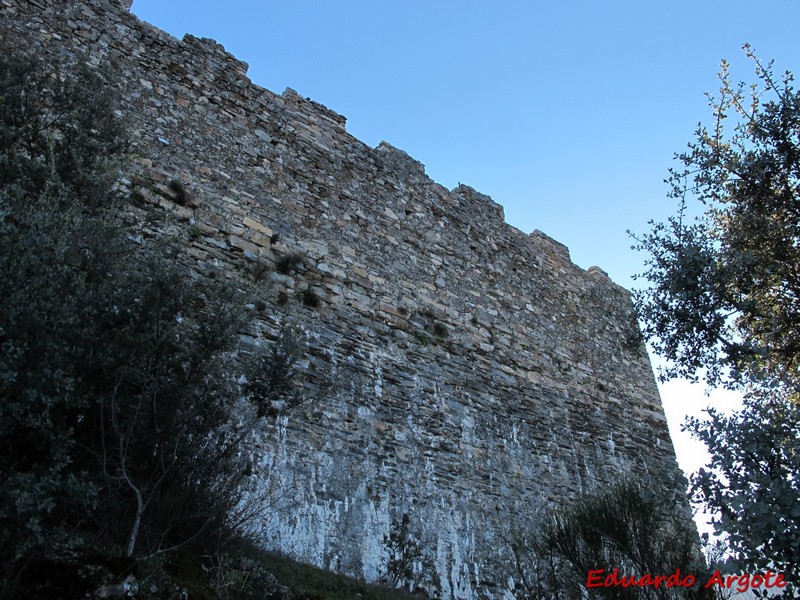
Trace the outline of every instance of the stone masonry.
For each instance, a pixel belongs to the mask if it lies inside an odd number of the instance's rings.
[[[373,149],[346,133],[345,118],[289,89],[280,95],[250,83],[246,66],[213,41],[186,36],[180,41],[133,16],[122,0],[0,0],[0,32],[52,59],[108,65],[119,75],[122,114],[132,131],[132,165],[121,181],[140,202],[131,202],[128,218],[140,228],[136,244],[160,234],[183,240],[181,259],[198,279],[222,272],[230,279],[261,273],[261,297],[241,338],[242,352],[260,351],[285,323],[301,329],[309,348],[303,364],[305,402],[266,423],[252,458],[269,516],[260,526],[267,544],[308,562],[371,580],[379,578],[388,558],[384,537],[404,513],[425,551],[416,568],[444,598],[511,598],[515,588],[510,542],[529,524],[577,494],[622,473],[677,475],[678,469],[650,363],[638,338],[629,295],[597,268],[584,270],[571,263],[567,248],[537,230],[528,235],[505,223],[502,207],[464,184],[450,191],[426,177],[424,166],[387,142]]]

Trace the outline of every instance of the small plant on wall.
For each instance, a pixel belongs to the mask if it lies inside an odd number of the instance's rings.
[[[137,206],[143,206],[146,202],[146,198],[140,189],[135,189],[130,192],[129,197],[130,202]]]
[[[442,340],[448,338],[448,330],[447,326],[443,323],[439,321],[435,321],[431,326],[430,329],[434,336]]]
[[[311,308],[315,308],[319,306],[320,302],[320,297],[311,287],[306,288],[300,292],[300,299],[302,306]]]
[[[189,197],[184,186],[182,182],[176,179],[174,179],[169,182],[167,186],[172,194],[172,198],[177,204],[184,205],[188,203]]]
[[[255,282],[261,282],[267,280],[269,276],[271,271],[269,265],[260,260],[252,265],[250,269],[250,273],[252,277]]]
[[[287,275],[292,271],[297,269],[303,262],[303,255],[297,252],[291,252],[280,256],[276,261],[275,270],[280,274]]]

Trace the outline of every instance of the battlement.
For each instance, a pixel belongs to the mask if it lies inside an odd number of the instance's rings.
[[[122,181],[145,205],[130,204],[126,217],[140,227],[142,239],[166,235],[182,240],[180,259],[196,278],[223,275],[234,280],[261,273],[259,309],[240,333],[244,352],[261,352],[281,322],[294,322],[306,332],[306,388],[316,401],[264,423],[261,446],[252,449],[254,476],[263,482],[265,504],[281,493],[286,509],[273,511],[262,526],[273,544],[301,559],[372,580],[379,575],[388,555],[383,541],[393,521],[406,512],[426,552],[420,567],[431,573],[441,598],[502,598],[511,593],[512,538],[547,510],[620,472],[679,474],[650,363],[643,346],[631,342],[636,326],[629,295],[596,266],[585,271],[571,262],[568,248],[538,230],[527,235],[505,222],[502,206],[465,184],[449,190],[427,177],[423,164],[386,142],[372,148],[346,132],[346,118],[288,88],[279,95],[250,82],[245,64],[214,41],[186,35],[181,41],[136,18],[123,0],[0,0],[0,32],[50,59],[110,64],[119,77],[120,109],[131,129],[132,161]]]

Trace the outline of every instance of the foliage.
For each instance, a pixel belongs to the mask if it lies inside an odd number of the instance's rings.
[[[0,459],[0,477],[4,482],[0,512],[0,552],[5,565],[37,546],[70,547],[79,540],[80,523],[100,502],[100,489],[88,470],[92,459],[76,460],[81,448],[74,431],[86,423],[87,401],[77,390],[76,371],[88,369],[87,357],[77,351],[95,332],[82,327],[95,308],[82,301],[85,287],[105,285],[106,253],[98,254],[100,237],[114,228],[101,214],[111,179],[108,168],[124,146],[121,130],[113,117],[110,100],[97,76],[82,69],[75,77],[59,78],[48,74],[31,60],[4,47],[0,55],[2,86],[0,128],[0,241],[0,297],[3,309],[0,319],[0,435],[7,450]],[[86,133],[93,128],[100,140]]]
[[[431,330],[434,336],[442,340],[448,337],[448,330],[447,326],[443,323],[439,321],[435,321],[431,326]]]
[[[672,361],[664,375],[694,378],[703,370],[710,384],[776,378],[794,384],[798,375],[797,355],[800,350],[800,243],[800,92],[794,91],[791,73],[786,73],[781,84],[774,78],[770,65],[764,67],[746,46],[748,55],[755,59],[761,86],[753,86],[748,97],[743,84],[735,87],[730,80],[727,63],[722,64],[720,98],[711,98],[715,121],[711,130],[701,125],[687,151],[676,156],[685,168],[670,171],[671,196],[681,201],[680,213],[665,224],[654,224],[653,232],[639,239],[637,248],[650,254],[644,276],[653,286],[636,294],[636,302],[647,339],[659,354]],[[687,202],[693,195],[706,211],[689,224]],[[724,126],[728,117],[736,123],[730,133]]]
[[[245,292],[216,278],[195,282],[176,262],[170,245],[156,241],[136,249],[120,217],[121,198],[112,188],[125,146],[123,129],[113,110],[112,87],[101,75],[84,67],[62,74],[4,46],[0,52],[0,297],[0,438],[4,450],[0,458],[0,594],[6,598],[80,596],[104,586],[119,587],[129,575],[141,575],[162,556],[190,546],[196,553],[215,552],[255,510],[247,504],[247,459],[243,446],[263,415],[240,383],[245,380],[267,399],[286,392],[295,357],[272,353],[243,367],[236,357],[236,333],[244,314]],[[269,361],[280,355],[280,371]],[[157,597],[170,597],[163,587]]]
[[[183,184],[179,179],[173,179],[168,182],[168,188],[172,193],[172,197],[175,202],[181,205],[185,205],[189,200],[188,194]]]
[[[730,417],[709,408],[709,420],[689,419],[688,428],[710,449],[712,469],[701,469],[694,479],[694,487],[698,500],[719,509],[715,522],[718,535],[725,533],[727,546],[738,559],[738,567],[745,573],[769,568],[784,572],[788,581],[798,582],[798,555],[800,551],[800,491],[800,453],[797,441],[800,437],[800,407],[776,392],[752,395],[746,398],[743,410]]]
[[[291,253],[284,254],[277,258],[275,268],[276,272],[283,275],[287,275],[298,268],[303,262],[304,258],[302,254],[298,252],[289,252]]]
[[[308,287],[302,290],[299,295],[300,297],[301,305],[307,307],[311,308],[315,308],[319,306],[321,301],[319,295],[312,288]]]
[[[367,600],[424,600],[429,597],[418,590],[412,593],[402,589],[396,589],[376,584],[367,584],[363,581],[326,571],[313,566],[297,562],[287,557],[261,551],[258,560],[287,588],[289,597],[299,599],[334,600],[350,600],[356,598]]]
[[[405,583],[410,584],[413,590],[419,582],[419,575],[415,573],[415,563],[421,562],[422,554],[420,543],[412,534],[410,530],[410,516],[404,512],[401,519],[393,522],[390,532],[384,537],[384,542],[389,554],[384,579],[396,588]]]
[[[685,574],[693,574],[702,582],[706,567],[699,551],[699,538],[690,516],[682,513],[679,500],[654,483],[647,484],[630,481],[621,481],[582,496],[563,512],[555,515],[546,523],[538,539],[528,540],[527,545],[538,560],[535,571],[522,578],[526,583],[531,597],[546,597],[543,592],[554,598],[571,598],[587,592],[591,598],[714,598],[710,591],[698,586],[694,589],[668,589],[664,586],[622,587],[585,587],[589,571],[601,569],[608,575],[618,568],[621,576],[671,575],[678,569]]]
[[[580,595],[580,581],[566,561],[551,546],[544,543],[542,526],[524,529],[512,536],[511,548],[513,556],[514,582],[514,596],[520,600],[564,600]]]
[[[745,54],[754,61],[758,82],[750,86],[732,83],[727,62],[722,63],[720,95],[709,97],[714,119],[711,127],[700,126],[687,151],[676,156],[684,168],[670,171],[671,196],[681,202],[678,216],[654,225],[651,233],[638,239],[636,248],[649,254],[645,279],[652,285],[634,296],[646,337],[656,352],[669,361],[661,377],[683,376],[695,380],[704,376],[709,385],[723,384],[744,392],[745,409],[727,418],[713,409],[707,422],[691,420],[687,427],[705,442],[712,456],[711,465],[692,478],[695,497],[705,502],[715,517],[717,531],[726,533],[735,558],[746,568],[782,568],[796,575],[800,559],[800,545],[796,527],[800,497],[796,477],[800,438],[797,422],[797,406],[800,389],[800,99],[789,71],[780,79],[745,45]],[[690,221],[693,198],[703,212]]]
[[[297,364],[304,350],[297,331],[292,326],[285,326],[279,333],[278,337],[267,352],[253,358],[247,372],[243,390],[256,408],[258,416],[273,415],[298,404],[302,400],[292,383],[299,374]]]
[[[107,201],[107,191],[113,181],[113,167],[125,146],[123,127],[113,113],[113,98],[103,74],[80,65],[74,76],[60,76],[56,71],[44,72],[34,59],[10,50],[14,45],[0,40],[5,51],[0,59],[0,78],[3,82],[0,103],[0,182],[5,194],[12,190],[21,190],[30,194],[44,194],[50,200],[60,195],[66,202],[71,195],[80,196],[85,208],[95,208]]]

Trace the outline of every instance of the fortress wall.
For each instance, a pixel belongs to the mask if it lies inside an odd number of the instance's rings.
[[[272,271],[261,284],[264,310],[256,307],[242,337],[242,351],[259,351],[285,322],[300,326],[309,344],[305,386],[309,401],[267,423],[253,452],[254,474],[262,480],[263,500],[273,508],[263,526],[269,544],[319,565],[375,580],[388,557],[383,538],[405,512],[427,552],[418,566],[446,598],[509,597],[513,589],[510,542],[528,524],[576,494],[623,472],[679,475],[647,352],[637,340],[629,294],[596,268],[584,270],[571,263],[567,248],[537,230],[528,235],[505,223],[502,207],[464,184],[450,191],[426,177],[423,165],[387,142],[373,149],[346,133],[345,118],[289,89],[279,95],[249,82],[246,66],[213,41],[187,36],[181,41],[137,19],[118,0],[0,0],[1,30],[45,55],[109,64],[120,77],[121,111],[132,132],[132,163],[122,183],[145,198],[145,207],[131,204],[127,217],[141,229],[140,243],[153,236],[172,235],[183,241],[182,259],[199,278],[221,270],[230,279]],[[276,264],[289,253],[302,254],[302,263],[285,275],[275,272]],[[301,295],[309,287],[321,299],[318,307],[302,306]],[[171,181],[180,181],[189,202],[176,203]]]

